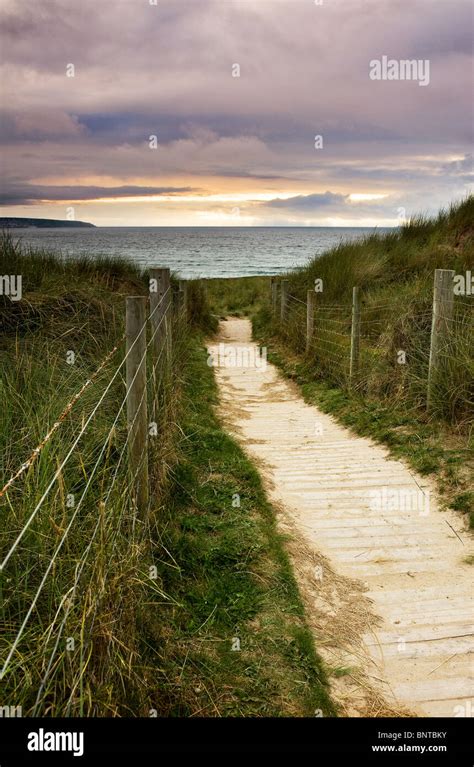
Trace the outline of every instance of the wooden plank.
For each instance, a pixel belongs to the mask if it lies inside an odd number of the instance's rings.
[[[395,684],[392,689],[397,698],[416,702],[430,700],[451,700],[461,698],[467,699],[474,696],[474,680],[460,677],[453,679],[438,679],[422,682],[418,681],[411,683]]]

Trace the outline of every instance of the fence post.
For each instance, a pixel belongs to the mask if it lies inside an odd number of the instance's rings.
[[[148,424],[146,386],[147,382],[146,365],[146,318],[147,298],[143,296],[126,297],[126,351],[127,421],[128,429],[130,470],[132,477],[132,491],[139,513],[144,514],[147,508],[149,496],[148,479]]]
[[[271,277],[271,303],[273,316],[277,316],[277,303],[278,289],[278,285],[276,277]]]
[[[358,369],[359,364],[360,344],[360,298],[359,287],[353,287],[352,321],[351,332],[350,368],[349,375],[350,383],[352,381]]]
[[[164,319],[166,298],[164,298],[169,280],[169,269],[165,268],[154,268],[150,270],[150,307],[151,325],[152,333],[157,333],[154,337],[154,346],[157,358],[163,346],[163,339],[165,335],[165,321]]]
[[[182,313],[185,318],[187,317],[187,280],[179,280],[179,291],[180,305]]]
[[[431,409],[434,391],[440,360],[440,354],[449,334],[449,323],[452,318],[453,312],[454,293],[453,288],[454,270],[436,269],[434,279],[432,318],[427,395],[427,410]]]
[[[306,352],[308,353],[310,349],[314,332],[314,313],[315,297],[316,295],[314,290],[307,290],[307,307],[306,330]]]
[[[282,323],[286,322],[288,314],[288,288],[289,280],[281,280],[281,299],[280,318]]]
[[[169,269],[165,268],[152,268],[150,271],[150,283],[149,287],[150,295],[150,308],[151,328],[153,340],[153,400],[152,417],[154,421],[158,420],[159,394],[159,382],[163,383],[166,359],[161,359],[158,372],[157,370],[159,358],[167,353],[166,341],[165,311],[166,293],[169,276]]]
[[[177,320],[179,317],[180,302],[179,289],[173,289],[172,294],[172,305],[173,317]]]

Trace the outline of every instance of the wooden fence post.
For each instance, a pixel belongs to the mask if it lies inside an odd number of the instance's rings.
[[[180,305],[184,318],[188,317],[187,316],[187,280],[179,280],[179,287]]]
[[[271,281],[271,303],[273,316],[276,317],[277,313],[277,307],[278,287],[277,278],[272,276]]]
[[[166,300],[165,296],[169,280],[169,269],[163,268],[154,268],[150,270],[150,307],[151,325],[152,333],[156,333],[153,343],[157,358],[161,351],[165,334],[165,322],[164,318],[166,307]]]
[[[163,384],[166,367],[167,342],[166,335],[166,319],[165,315],[166,307],[166,292],[169,279],[169,268],[150,268],[150,282],[149,286],[150,298],[150,313],[151,329],[153,340],[153,388],[152,419],[158,422],[159,395],[160,383]]]
[[[351,332],[350,368],[349,377],[351,383],[357,372],[359,364],[360,346],[360,300],[359,287],[353,287],[352,323]]]
[[[170,373],[172,361],[172,292],[170,274],[170,268],[163,269],[164,274],[163,279],[164,283],[163,304],[163,314],[164,316],[163,325],[164,340],[165,348],[166,370]]]
[[[282,323],[286,322],[288,314],[288,288],[289,280],[281,280],[281,296],[280,319]]]
[[[440,353],[448,338],[450,329],[449,325],[453,314],[454,293],[453,288],[454,270],[435,269],[434,280],[432,318],[427,395],[427,409],[431,410],[440,362]]]
[[[172,292],[172,305],[173,315],[175,319],[178,319],[179,315],[180,305],[180,298],[179,293],[180,293],[179,289],[174,289]]]
[[[173,289],[172,300],[173,335],[174,333],[173,342],[176,348],[179,341],[180,336],[183,331],[184,311],[184,292],[180,287]],[[170,360],[171,362],[171,355]]]
[[[147,298],[143,296],[126,297],[126,351],[127,421],[128,429],[130,470],[133,484],[132,492],[139,513],[143,514],[147,511],[149,497],[148,478],[148,427],[146,387],[147,383],[146,364],[146,319]]]
[[[307,307],[306,330],[306,352],[308,353],[310,349],[313,337],[314,331],[314,313],[315,297],[316,295],[314,290],[307,290]]]

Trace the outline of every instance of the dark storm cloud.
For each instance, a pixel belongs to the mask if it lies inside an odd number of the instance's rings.
[[[335,194],[328,191],[322,194],[317,193],[308,195],[300,195],[285,199],[275,199],[264,203],[265,207],[278,208],[283,208],[287,210],[307,212],[316,212],[323,208],[345,205],[350,195]]]
[[[332,218],[352,219],[371,218],[387,218],[392,219],[397,216],[397,205],[394,205],[394,201],[384,200],[371,200],[355,201],[351,200],[349,195],[334,193],[328,191],[322,194],[317,193],[306,195],[300,195],[285,199],[275,199],[261,204],[263,209],[271,215],[278,212],[284,217],[290,217],[293,222],[302,222],[316,218],[321,215]],[[404,202],[408,206],[408,199]],[[403,205],[399,201],[398,206]]]
[[[116,187],[82,186],[57,186],[22,184],[13,183],[6,186],[5,191],[0,192],[0,204],[7,205],[29,204],[41,201],[79,201],[103,199],[116,199],[137,196],[160,196],[177,195],[198,191],[190,187],[144,187],[131,185]]]

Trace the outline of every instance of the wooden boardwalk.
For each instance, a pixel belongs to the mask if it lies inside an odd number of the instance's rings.
[[[378,624],[360,637],[372,678],[378,679],[388,704],[406,707],[416,714],[428,716],[472,716],[474,712],[473,657],[473,569],[464,561],[473,549],[461,515],[438,508],[435,495],[427,480],[411,472],[403,462],[390,458],[387,450],[366,438],[359,438],[316,408],[305,403],[294,386],[282,379],[273,365],[267,364],[264,370],[254,367],[216,367],[224,418],[251,457],[258,461],[272,499],[285,507],[291,515],[297,531],[306,544],[326,557],[336,573],[358,581],[370,601]],[[249,320],[230,319],[221,324],[219,344],[253,347]]]

